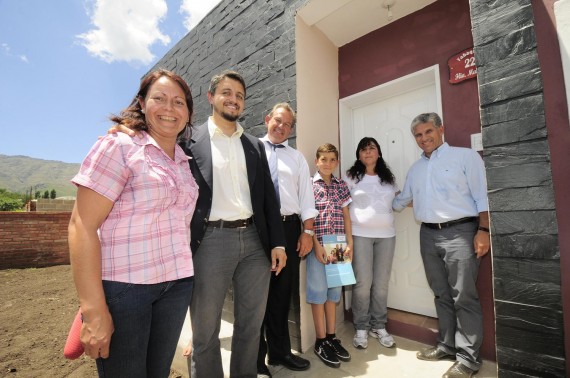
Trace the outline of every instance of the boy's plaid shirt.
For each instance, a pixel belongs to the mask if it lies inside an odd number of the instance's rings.
[[[330,185],[326,184],[318,172],[313,176],[313,190],[316,208],[320,213],[315,219],[314,230],[318,240],[322,245],[322,236],[330,234],[344,234],[345,232],[342,208],[348,205],[351,201],[350,192],[346,183],[341,179],[332,176]]]

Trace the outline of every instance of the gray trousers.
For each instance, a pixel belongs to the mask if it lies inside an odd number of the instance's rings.
[[[193,261],[195,273],[194,289],[190,309],[193,337],[192,378],[224,378],[223,372],[219,336],[223,305],[229,286],[233,282],[234,304],[234,324],[231,349],[230,374],[232,378],[257,376],[257,358],[259,345],[260,331],[265,312],[270,275],[270,262],[261,244],[255,225],[242,229],[208,228]]]
[[[482,314],[476,286],[479,264],[474,250],[473,241],[477,228],[477,222],[456,225],[439,230],[426,227],[422,225],[420,231],[420,247],[426,275],[429,284],[435,296],[434,300],[439,322],[438,348],[450,354],[456,353],[457,360],[473,370],[480,370],[479,352],[483,337]]]
[[[389,285],[395,248],[396,238],[373,238],[357,236],[353,236],[354,246],[354,252],[352,264],[356,279],[356,283],[353,288],[352,299],[353,323],[356,330],[363,330],[384,328],[387,321],[387,302]]]

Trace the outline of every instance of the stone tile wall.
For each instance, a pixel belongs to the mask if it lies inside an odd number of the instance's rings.
[[[183,76],[190,86],[193,95],[195,111],[192,124],[199,125],[206,121],[212,112],[207,99],[207,92],[211,77],[225,69],[232,69],[241,73],[246,81],[247,91],[245,110],[239,121],[246,130],[253,135],[260,137],[266,134],[264,118],[274,105],[279,102],[288,102],[296,109],[295,27],[295,11],[308,0],[262,0],[244,0],[240,1],[222,0],[204,19],[169,51],[155,66],[169,69]],[[295,133],[288,142],[295,148]]]
[[[534,376],[565,377],[564,341],[560,279],[560,257],[553,185],[545,115],[542,74],[538,58],[532,0],[494,1],[471,0],[470,5],[478,76],[485,164],[487,172],[492,231],[497,357],[499,376]]]

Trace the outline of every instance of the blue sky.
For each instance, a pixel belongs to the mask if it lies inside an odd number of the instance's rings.
[[[140,78],[220,1],[218,0],[0,0],[0,155],[23,155],[36,158],[74,163],[81,162],[98,136],[103,135],[111,124],[108,120],[109,114],[118,112],[129,104],[138,88]]]

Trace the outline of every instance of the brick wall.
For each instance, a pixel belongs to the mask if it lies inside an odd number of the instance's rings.
[[[36,199],[36,211],[41,212],[72,212],[75,201],[76,200],[57,199]]]
[[[67,238],[70,212],[0,212],[0,269],[40,267],[69,264],[69,254]]]

